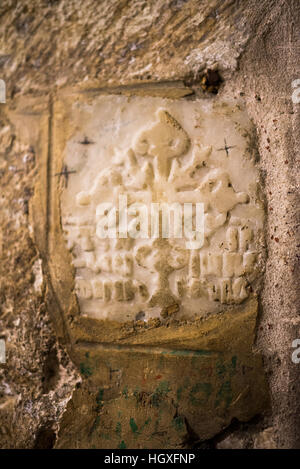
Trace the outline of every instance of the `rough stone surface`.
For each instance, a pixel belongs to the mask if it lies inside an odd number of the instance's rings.
[[[260,412],[263,422],[250,421],[247,428],[232,429],[232,438],[227,439],[227,447],[299,447],[299,366],[291,362],[292,341],[299,336],[299,298],[297,292],[298,267],[296,263],[297,155],[299,151],[299,105],[291,101],[291,82],[298,78],[297,60],[299,49],[300,4],[296,0],[262,1],[162,1],[146,2],[130,1],[94,2],[86,0],[79,7],[76,1],[29,1],[7,0],[0,5],[0,76],[6,81],[8,93],[6,105],[0,104],[1,180],[1,254],[0,271],[1,291],[0,336],[7,340],[7,365],[0,365],[0,447],[68,447],[76,429],[71,426],[75,415],[81,412],[85,428],[97,434],[98,415],[106,409],[102,402],[109,396],[98,394],[88,370],[69,349],[70,354],[82,376],[76,371],[64,349],[68,346],[50,281],[47,259],[43,258],[43,245],[47,240],[33,231],[35,213],[28,214],[33,192],[38,190],[35,183],[41,180],[45,135],[27,136],[28,119],[45,120],[42,129],[54,124],[49,115],[49,107],[60,87],[76,85],[84,89],[96,89],[113,93],[128,92],[131,86],[138,87],[137,93],[147,93],[148,86],[161,96],[160,82],[169,87],[175,81],[179,87],[187,86],[198,98],[209,92],[202,76],[206,67],[218,70],[223,80],[218,95],[242,96],[256,130],[267,205],[266,243],[268,252],[263,288],[259,298],[259,315],[256,327],[255,349],[263,355],[271,398],[271,410]],[[201,432],[197,436],[189,423],[184,423],[164,398],[168,388],[163,388],[159,394],[167,416],[172,416],[179,430],[173,433],[171,419],[165,418],[163,430],[172,441],[166,442],[160,434],[160,445],[201,446],[203,438]],[[113,437],[117,440],[127,425],[132,433],[129,445],[137,444],[139,436],[135,436],[146,422],[144,407],[139,421],[123,418]],[[112,342],[131,333],[131,346],[139,336],[130,324],[121,332],[109,331]],[[225,434],[216,436],[222,426],[211,432],[209,446],[218,447]],[[110,398],[110,408],[104,424],[110,429],[110,418],[116,411]],[[75,320],[73,335],[82,334],[83,325],[78,326]],[[86,338],[94,327],[86,320]],[[88,446],[84,438],[72,445]],[[39,110],[29,100],[33,98],[39,100]],[[129,398],[133,407],[136,399],[133,391]],[[146,395],[138,398],[152,401],[145,389]],[[100,438],[104,447],[105,430]],[[55,327],[55,333],[49,321],[50,316]],[[154,341],[150,333],[149,344]]]

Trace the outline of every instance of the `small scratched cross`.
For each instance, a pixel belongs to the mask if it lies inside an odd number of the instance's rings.
[[[55,176],[59,176],[60,179],[63,175],[65,179],[65,187],[69,186],[68,185],[68,183],[69,175],[77,172],[74,170],[68,170],[67,165],[64,165],[62,171],[58,173],[55,174]]]
[[[90,141],[86,135],[83,140],[77,143],[84,145],[94,144],[96,142]]]
[[[229,156],[229,152],[228,150],[232,148],[235,148],[235,146],[228,146],[225,137],[224,139],[224,147],[217,149],[217,151],[225,151],[227,156]]]

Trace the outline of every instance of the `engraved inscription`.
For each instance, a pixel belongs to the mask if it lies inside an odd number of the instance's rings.
[[[65,165],[73,173],[61,196],[62,222],[67,246],[73,257],[76,292],[82,313],[101,319],[124,321],[141,316],[146,320],[160,315],[170,308],[179,317],[190,317],[220,310],[226,305],[240,303],[250,296],[262,268],[263,254],[262,248],[263,208],[258,196],[258,175],[248,147],[247,133],[252,127],[241,108],[231,103],[210,104],[198,102],[179,102],[154,98],[126,98],[109,96],[100,98],[88,109],[76,110],[78,115],[74,132],[66,148]],[[202,203],[204,211],[204,236],[200,247],[186,246],[183,206]],[[81,144],[82,135],[94,144],[84,148]],[[191,225],[195,225],[196,215],[191,208]],[[166,237],[163,233],[166,225],[173,236]],[[227,151],[220,151],[225,142]]]

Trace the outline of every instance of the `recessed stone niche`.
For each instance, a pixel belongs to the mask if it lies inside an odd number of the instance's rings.
[[[200,101],[167,99],[151,97],[100,96],[88,102],[73,100],[69,114],[68,132],[61,164],[57,176],[61,181],[60,209],[65,242],[71,253],[75,274],[75,287],[81,314],[85,316],[122,322],[138,319],[145,320],[172,315],[178,319],[199,317],[239,305],[255,291],[259,276],[263,268],[263,231],[264,211],[260,193],[252,126],[241,104],[236,101],[204,100]],[[185,203],[195,204],[202,203],[204,211],[204,235],[201,243],[187,247],[183,224],[184,218],[179,223],[183,236],[164,238],[159,227],[154,237],[152,214],[155,207],[158,222],[162,222],[162,204],[179,204],[182,208]],[[99,234],[105,217],[109,220],[116,219],[116,236],[104,237]],[[147,232],[138,233],[141,210],[139,203],[147,207]],[[128,209],[125,230],[120,219],[120,200],[126,200]],[[108,210],[101,210],[106,202]],[[170,228],[174,221],[171,213]]]

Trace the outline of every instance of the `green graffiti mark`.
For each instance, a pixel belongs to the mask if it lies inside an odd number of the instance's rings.
[[[218,360],[216,364],[216,369],[217,375],[222,379],[227,372],[231,378],[236,372],[237,361],[237,357],[235,356],[234,355],[231,359],[231,361],[229,364],[225,364],[223,360],[221,359]]]
[[[169,383],[166,381],[162,381],[157,388],[157,392],[163,395],[167,394],[171,389],[170,390]]]
[[[162,381],[155,390],[151,396],[151,398],[150,400],[152,405],[158,408],[161,402],[161,401],[170,391],[169,383],[165,381]]]
[[[216,372],[219,377],[221,377],[225,374],[226,370],[226,368],[222,359],[218,359],[218,361],[216,363]]]
[[[232,393],[231,385],[230,381],[225,381],[221,386],[217,394],[215,403],[215,407],[216,407],[220,406],[221,402],[225,402],[225,408],[228,408],[231,403],[233,398]]]
[[[125,443],[123,439],[118,446],[118,449],[126,449],[127,448]]]
[[[131,417],[130,420],[130,424],[129,422],[132,432],[134,433],[138,433],[138,427],[134,419],[134,418]]]
[[[176,392],[177,402],[179,402],[182,398],[183,391],[189,387],[190,383],[190,379],[187,377],[186,377],[183,383],[180,387],[178,387]]]
[[[118,436],[121,436],[121,423],[119,422],[117,422],[115,431]]]
[[[125,386],[122,392],[122,395],[126,398],[124,399],[128,399],[128,386]]]
[[[192,405],[205,405],[207,402],[212,392],[212,387],[211,383],[207,383],[203,382],[205,383],[197,383],[192,387],[190,392],[189,394],[189,398]]]
[[[136,387],[133,393],[134,397],[137,398],[138,398],[141,390],[139,387]]]
[[[147,419],[146,420],[142,426],[139,433],[141,433],[147,425],[151,422],[151,418],[150,417]]]
[[[80,372],[83,376],[88,377],[92,375],[92,370],[89,365],[82,362],[81,364],[80,362]]]
[[[178,388],[176,393],[177,399],[178,402],[180,400],[182,395],[183,388],[182,386]]]
[[[90,353],[88,352],[86,352],[85,355],[86,358],[89,358],[90,357]]]
[[[141,433],[144,429],[151,421],[151,417],[149,417],[144,423],[140,429],[139,431],[138,426],[135,421],[134,418],[130,418],[130,420],[129,424],[133,433],[136,434],[136,435]]]
[[[184,429],[185,425],[184,418],[180,416],[178,416],[173,419],[173,423],[175,427],[175,429],[179,432],[180,432]]]
[[[102,408],[103,404],[103,399],[104,389],[102,389],[100,388],[96,397],[97,409],[98,411]]]
[[[235,356],[233,356],[231,362],[231,370],[232,368],[231,376],[235,374],[236,372],[237,361],[237,357]]]

